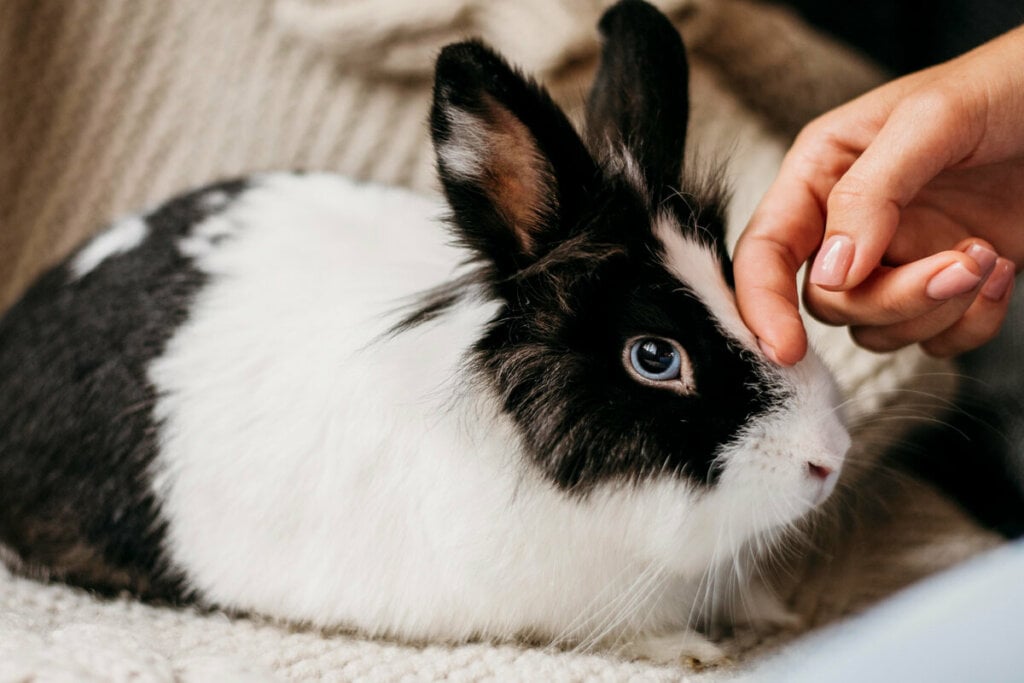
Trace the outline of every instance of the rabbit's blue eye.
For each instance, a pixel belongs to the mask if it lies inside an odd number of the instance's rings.
[[[654,337],[646,337],[637,340],[633,343],[629,353],[632,367],[641,377],[655,381],[665,381],[679,378],[681,366],[681,353],[676,345],[665,339]]]

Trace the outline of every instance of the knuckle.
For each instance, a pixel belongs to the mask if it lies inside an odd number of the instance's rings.
[[[871,198],[863,183],[856,177],[848,174],[838,181],[827,198],[826,207],[829,213],[840,211],[856,206]]]
[[[940,115],[947,110],[950,103],[950,90],[942,85],[933,84],[917,90],[908,96],[903,105],[919,113],[931,115]]]
[[[924,134],[948,141],[951,135],[970,135],[972,130],[977,130],[979,114],[966,89],[956,87],[947,83],[936,83],[909,96],[905,102],[901,104],[908,119],[922,130]]]
[[[839,180],[832,189],[826,201],[826,210],[828,215],[839,214],[852,214],[857,211],[868,208],[872,209],[893,202],[884,189],[876,187],[871,180],[857,175],[855,171],[850,171]]]
[[[903,105],[917,118],[931,126],[943,128],[959,120],[963,102],[962,96],[955,90],[948,86],[940,84],[936,84],[916,92],[909,96]]]

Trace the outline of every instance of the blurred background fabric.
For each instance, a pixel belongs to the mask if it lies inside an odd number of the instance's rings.
[[[365,179],[429,190],[434,180],[425,124],[433,57],[442,44],[469,35],[482,35],[515,61],[579,102],[585,89],[574,76],[592,60],[596,49],[595,23],[606,3],[602,0],[513,1],[452,0],[178,0],[174,2],[6,0],[0,6],[0,220],[0,310],[5,309],[37,273],[115,217],[213,179],[276,168],[327,169]],[[756,21],[737,20],[751,11],[745,3],[725,1],[693,22],[691,46],[720,67],[718,74],[790,135],[809,117],[876,83],[879,75],[851,53],[805,30],[794,32],[790,15],[764,8]],[[661,0],[662,7],[681,20],[699,1]]]
[[[540,79],[578,122],[598,49],[595,23],[610,0],[180,0],[174,2],[6,0],[0,6],[0,311],[6,308],[38,274],[115,218],[205,182],[271,169],[329,170],[367,180],[436,193],[427,126],[433,56],[445,42],[478,34]],[[105,602],[63,587],[40,585],[0,572],[0,679],[56,670],[70,661],[78,678],[109,679],[100,674],[115,662],[122,672],[144,671],[155,680],[204,680],[203,675],[282,678],[397,679],[424,671],[470,679],[579,680],[597,677],[678,680],[682,672],[596,655],[545,653],[514,646],[414,647],[366,641],[344,634],[322,634],[241,618],[144,607],[127,600]],[[954,389],[948,365],[927,359],[916,348],[878,356],[855,348],[843,330],[811,324],[811,332],[849,397],[857,444],[841,489],[777,587],[809,628],[827,624],[867,607],[910,583],[1002,542],[936,489],[877,462],[916,420],[932,416]],[[699,162],[730,157],[732,239],[773,177],[787,144],[806,121],[884,81],[886,72],[860,54],[805,24],[792,9],[746,0],[657,0],[684,35],[691,55],[692,146]],[[748,659],[793,637],[795,631],[737,644]],[[728,670],[685,676],[710,680],[729,678]]]

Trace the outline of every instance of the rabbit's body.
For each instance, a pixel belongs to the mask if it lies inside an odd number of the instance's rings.
[[[456,242],[438,224],[449,207],[402,191],[356,184],[327,175],[267,175],[199,191],[111,228],[41,280],[0,324],[0,538],[23,562],[78,584],[206,604],[414,639],[529,638],[550,642],[608,644],[654,635],[663,646],[693,648],[688,629],[709,605],[709,577],[803,514],[830,493],[850,440],[838,420],[831,377],[813,357],[788,370],[766,362],[735,310],[714,197],[703,208],[656,188],[660,173],[678,178],[685,121],[647,121],[607,100],[619,67],[608,54],[592,99],[589,127],[615,149],[615,116],[667,131],[673,143],[653,151],[624,135],[625,155],[600,170],[586,152],[553,104],[480,45],[447,48],[439,64],[433,123],[441,174],[454,216]],[[624,2],[617,11],[628,20],[654,21],[643,3]]]

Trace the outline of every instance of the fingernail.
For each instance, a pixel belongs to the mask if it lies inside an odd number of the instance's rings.
[[[777,354],[774,348],[758,337],[758,345],[762,352],[766,356],[774,363],[778,365],[782,365],[778,358]]]
[[[992,273],[984,285],[981,290],[981,294],[986,298],[993,301],[1000,301],[1009,289],[1014,279],[1014,275],[1015,267],[1013,262],[1003,258],[999,258]]]
[[[991,272],[996,264],[998,257],[996,252],[982,245],[976,243],[969,246],[964,252],[974,260],[979,266],[983,277]]]
[[[844,283],[848,271],[852,263],[854,251],[853,241],[849,237],[842,235],[835,235],[827,240],[819,251],[813,264],[810,276],[810,282],[817,285],[830,286],[838,286]]]
[[[975,288],[981,280],[981,276],[972,272],[960,263],[955,263],[942,270],[931,278],[926,287],[926,295],[933,299],[943,301],[968,292]]]

